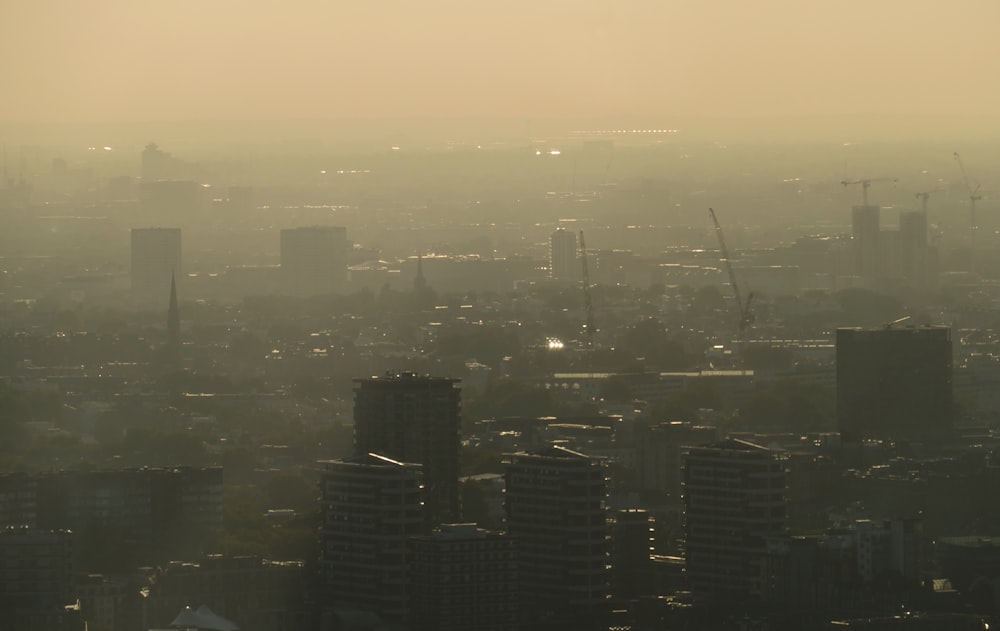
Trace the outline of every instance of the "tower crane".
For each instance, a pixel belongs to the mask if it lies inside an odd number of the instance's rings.
[[[593,313],[593,308],[590,285],[587,251],[584,236],[582,229],[579,234],[579,249],[582,271],[582,286],[584,299],[585,315],[586,319],[585,324],[585,339],[587,358],[587,363],[588,373],[592,368],[593,343],[595,328]]]
[[[931,194],[943,191],[941,188],[928,191],[915,193],[915,197],[921,200],[921,206],[922,210],[926,215],[928,203],[928,200]]]
[[[851,180],[842,180],[841,183],[844,187],[851,185],[860,184],[862,189],[862,199],[864,207],[868,205],[868,189],[872,183],[883,182],[897,182],[898,178],[865,178],[867,179]]]
[[[753,316],[750,308],[754,295],[751,291],[744,301],[731,261],[721,225],[713,208],[708,209],[713,222],[723,261],[725,265],[734,297],[737,305],[738,320],[737,325],[738,338],[740,346],[740,362],[742,363],[745,351],[747,330],[753,322]]]
[[[965,186],[969,194],[970,216],[970,264],[974,273],[975,270],[976,235],[978,228],[976,214],[976,202],[983,198],[979,193],[980,183],[976,182],[974,188],[971,184],[959,152],[954,152],[953,156],[959,167],[963,180]]]

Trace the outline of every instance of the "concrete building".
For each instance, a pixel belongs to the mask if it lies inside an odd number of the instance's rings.
[[[575,281],[580,279],[582,273],[578,257],[577,236],[575,232],[559,228],[550,235],[549,265],[550,277],[555,280]]]
[[[420,465],[400,462],[374,453],[348,460],[325,461],[321,482],[321,558],[327,591],[325,599],[334,610],[353,609],[376,614],[385,622],[408,621],[410,612],[408,538],[424,533],[422,473]]]
[[[927,215],[925,211],[910,211],[900,213],[899,246],[899,270],[902,277],[909,282],[912,287],[923,288],[927,286],[930,280],[929,275],[931,270]]]
[[[861,278],[863,282],[869,283],[880,276],[880,207],[876,205],[861,205],[852,207],[852,243],[855,266],[854,273]]]
[[[347,257],[349,246],[346,234],[346,228],[333,226],[311,226],[280,230],[280,257],[283,291],[295,295],[316,295],[333,293],[345,290],[347,278]]]
[[[172,280],[182,286],[183,270],[182,263],[181,232],[180,228],[132,228],[131,233],[131,287],[133,300],[138,304],[144,306],[166,308],[168,304]]]
[[[895,327],[873,329],[839,328],[836,333],[837,416],[839,429],[845,440],[855,442],[868,438],[917,438],[949,431],[953,421],[952,370],[952,344],[950,328],[945,326]]]
[[[435,377],[405,372],[354,380],[355,456],[362,457],[369,453],[377,453],[399,461],[419,463],[423,466],[428,527],[443,523],[456,523],[460,518],[459,469],[461,396],[458,379]]]
[[[760,562],[764,552],[766,538],[784,533],[786,518],[786,473],[782,454],[750,442],[728,439],[719,442],[688,448],[684,462],[684,491],[687,570],[691,588],[697,597],[713,602],[736,602],[759,597],[762,591]]]
[[[168,179],[149,181],[144,179],[139,186],[140,202],[143,213],[150,221],[157,222],[167,221],[184,223],[194,219],[199,219],[203,213],[206,187],[193,180]]]
[[[611,517],[609,559],[611,570],[611,593],[615,599],[629,599],[655,593],[648,591],[649,575],[652,567],[653,529],[654,525],[652,516],[646,511],[641,509],[622,509],[614,512]]]
[[[226,556],[214,554],[200,558],[197,562],[173,561],[157,569],[145,603],[147,620],[154,626],[166,628],[179,612],[189,607],[207,606],[215,613],[239,624],[242,629],[265,631],[282,631],[286,629],[301,628],[306,617],[302,596],[307,576],[303,561],[273,561],[254,556]]]
[[[471,629],[478,631],[513,631],[518,628],[518,578],[515,541],[510,536],[489,532],[472,524],[451,524],[442,526],[432,534],[411,539],[411,628],[415,631],[457,631]]]
[[[146,563],[184,556],[200,555],[204,548],[212,546],[222,529],[222,497],[223,475],[221,467],[194,468],[178,467],[95,471],[68,471],[32,474],[8,474],[0,476],[0,527],[24,525],[47,530],[68,529],[87,539],[114,544],[116,552],[133,561]]]
[[[73,533],[67,530],[46,530],[31,528],[27,526],[11,526],[0,531],[0,611],[5,616],[4,625],[11,623],[9,615],[20,611],[33,615],[39,612],[58,612],[75,599],[74,587],[73,562],[75,558]]]
[[[604,461],[554,445],[536,450],[505,455],[507,532],[518,540],[518,555],[526,624],[546,620],[564,622],[576,619],[591,622],[603,613],[609,589],[609,576],[607,568],[606,478]]]
[[[687,445],[708,443],[714,441],[718,436],[718,432],[714,427],[697,425],[686,421],[669,421],[652,425],[640,425],[636,428],[640,435],[636,448],[638,483],[641,489],[662,493],[672,500],[680,501],[682,490],[682,466],[683,448]]]

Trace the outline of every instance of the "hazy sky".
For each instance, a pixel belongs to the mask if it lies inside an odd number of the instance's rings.
[[[0,8],[0,69],[4,82],[0,121],[58,121],[322,118],[388,116],[399,117],[721,115],[933,114],[950,116],[991,115],[1000,112],[1000,3],[995,0],[752,0],[603,0],[454,0],[84,0],[5,0]]]

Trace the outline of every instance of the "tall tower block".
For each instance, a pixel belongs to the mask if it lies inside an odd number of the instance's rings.
[[[181,243],[181,230],[177,228],[133,228],[131,232],[131,288],[133,301],[140,306],[158,306],[162,308],[167,300],[171,290],[172,279],[180,286],[183,277]]]

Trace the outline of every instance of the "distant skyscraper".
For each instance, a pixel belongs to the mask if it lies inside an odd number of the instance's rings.
[[[163,151],[154,143],[149,143],[145,147],[141,155],[141,176],[144,181],[154,181],[167,178],[169,171],[169,165],[172,159],[169,153]]]
[[[408,538],[424,533],[424,522],[421,465],[400,462],[375,454],[366,454],[349,460],[326,461],[321,481],[322,524],[321,528],[322,560],[328,593],[325,600],[335,607],[373,612],[390,624],[409,620],[410,598],[408,593],[409,567]]]
[[[852,207],[852,241],[855,263],[855,274],[864,280],[869,282],[880,276],[880,251],[879,247],[880,227],[880,207],[873,205],[861,205]]]
[[[550,278],[558,280],[579,280],[581,275],[581,267],[578,261],[577,236],[575,232],[559,228],[551,234],[550,241],[549,266]]]
[[[927,286],[930,265],[929,260],[929,251],[927,234],[928,228],[926,211],[909,211],[900,214],[899,246],[900,260],[900,273],[913,287],[920,288]]]
[[[786,474],[783,460],[779,453],[749,442],[731,439],[687,449],[684,467],[684,492],[687,575],[695,596],[722,602],[735,602],[760,596],[761,560],[766,548],[765,537],[784,534],[786,519]]]
[[[525,615],[529,624],[547,619],[562,623],[577,619],[592,622],[596,616],[602,615],[609,589],[605,469],[603,461],[557,446],[549,446],[538,450],[505,455],[505,503],[508,533],[516,538]]]
[[[845,439],[854,442],[869,438],[906,438],[921,437],[947,431],[953,423],[952,371],[952,341],[950,328],[945,326],[924,326],[920,327],[889,326],[875,329],[839,328],[836,333],[837,414],[839,430]]]
[[[181,230],[177,228],[136,228],[131,230],[131,285],[133,299],[139,304],[148,306],[163,305],[167,302],[171,291],[172,280],[180,279],[183,275],[181,253]]]
[[[423,376],[407,372],[354,380],[355,456],[378,453],[397,460],[422,464],[424,473],[425,498],[430,526],[458,521],[460,512],[459,483],[460,422],[461,392],[457,387],[458,379]]]
[[[332,293],[343,290],[346,283],[348,243],[346,233],[346,228],[330,226],[313,226],[280,230],[281,273],[285,284],[285,290],[295,295],[315,295]]]
[[[197,182],[189,180],[158,180],[154,181],[143,181],[140,185],[140,200],[143,212],[149,222],[160,222],[181,223],[193,218],[200,218],[204,204],[204,187]]]
[[[174,364],[179,360],[181,343],[180,338],[180,316],[176,288],[175,276],[171,275],[169,304],[168,308],[167,319],[166,361],[170,364]]]

